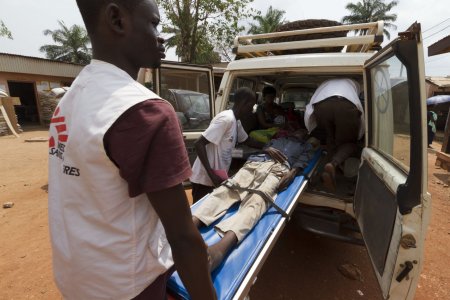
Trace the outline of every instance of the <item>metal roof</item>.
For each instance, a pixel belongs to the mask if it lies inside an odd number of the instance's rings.
[[[450,87],[450,77],[426,77],[426,80],[435,85],[441,87]]]
[[[25,74],[46,75],[50,76],[74,78],[77,76],[84,66],[79,64],[69,63],[41,58],[4,53],[0,53],[0,72],[18,73]]]

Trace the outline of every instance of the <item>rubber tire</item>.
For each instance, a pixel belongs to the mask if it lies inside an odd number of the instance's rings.
[[[285,31],[289,31],[321,27],[325,27],[336,26],[342,25],[342,23],[336,21],[324,19],[307,19],[305,20],[300,20],[287,23],[281,25],[277,28],[276,32]],[[320,39],[329,38],[346,37],[348,32],[349,31],[337,31],[339,32],[320,33],[292,36],[276,38],[270,39],[271,43],[275,43],[295,41],[308,40]],[[344,47],[328,47],[326,48],[322,47],[320,48],[303,49],[293,50],[289,50],[283,51],[283,54],[292,54],[311,53],[340,52]]]

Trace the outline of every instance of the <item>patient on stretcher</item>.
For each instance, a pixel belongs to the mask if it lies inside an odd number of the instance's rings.
[[[294,178],[308,163],[318,146],[318,141],[310,139],[306,142],[306,131],[297,131],[288,136],[270,141],[262,154],[250,156],[245,164],[235,175],[213,191],[197,208],[193,213],[193,221],[196,226],[209,226],[218,219],[222,217],[233,204],[240,202],[239,208],[233,216],[218,223],[214,228],[222,238],[219,242],[209,247],[208,251],[211,271],[218,267],[229,252],[234,246],[241,242],[270,206],[274,206],[281,214],[285,213],[272,201],[276,193],[286,188]]]

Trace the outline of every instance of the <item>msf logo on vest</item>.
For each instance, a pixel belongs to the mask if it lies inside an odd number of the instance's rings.
[[[66,143],[68,139],[67,128],[65,122],[65,117],[60,115],[60,109],[58,106],[55,111],[51,120],[51,125],[54,129],[49,139],[49,154],[58,158],[64,161],[64,154]],[[63,165],[63,173],[67,175],[76,176],[80,176],[80,172],[78,168],[73,167],[65,165]],[[54,134],[55,129],[57,135],[55,138]]]

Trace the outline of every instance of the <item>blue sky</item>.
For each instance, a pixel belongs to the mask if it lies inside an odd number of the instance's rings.
[[[14,40],[0,38],[0,52],[39,57],[44,57],[43,53],[39,52],[39,47],[45,44],[53,44],[51,38],[42,34],[45,29],[58,29],[57,20],[62,20],[69,26],[76,24],[83,24],[82,20],[74,0],[0,0],[0,17],[13,34]],[[399,4],[392,11],[399,16],[395,23],[400,31],[406,30],[413,22],[417,21],[421,23],[423,33],[426,76],[443,76],[450,75],[450,53],[432,57],[427,57],[427,47],[437,41],[450,34],[450,21],[449,10],[447,1],[437,0],[399,0]],[[254,0],[252,7],[265,13],[269,5],[285,11],[286,20],[292,21],[302,19],[324,19],[339,20],[348,13],[344,6],[351,1],[337,0],[317,0],[313,1],[291,0]],[[175,54],[171,50],[168,54],[168,59],[177,60]],[[391,38],[397,36],[397,31],[391,31]]]

